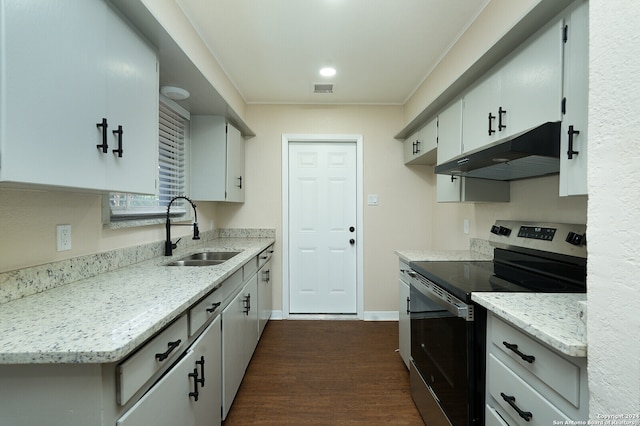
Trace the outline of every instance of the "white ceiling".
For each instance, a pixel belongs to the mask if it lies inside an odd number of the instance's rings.
[[[247,103],[403,104],[424,80],[455,41],[490,0],[176,0]],[[313,94],[313,83],[334,83],[334,94]],[[332,65],[338,73],[330,78],[320,76],[319,68]]]

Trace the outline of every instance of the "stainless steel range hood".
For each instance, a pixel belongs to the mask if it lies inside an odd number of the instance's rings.
[[[559,172],[561,122],[548,122],[538,127],[496,142],[480,150],[462,155],[435,167],[435,173],[440,174],[507,181],[542,176]]]

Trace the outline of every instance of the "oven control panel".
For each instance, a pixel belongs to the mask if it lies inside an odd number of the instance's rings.
[[[544,227],[525,226],[521,226],[518,233],[518,237],[533,239],[551,241],[554,237],[557,230],[556,228]]]

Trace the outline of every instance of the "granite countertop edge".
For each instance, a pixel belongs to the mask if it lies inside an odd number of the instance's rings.
[[[477,292],[472,294],[472,300],[504,320],[565,355],[573,357],[587,357],[586,325],[584,319],[585,314],[583,310],[585,305],[586,294],[568,293],[502,293],[498,292],[484,293]]]
[[[207,242],[206,246],[178,252],[171,257],[162,256],[6,303],[0,305],[0,364],[100,364],[120,361],[142,344],[180,316],[217,286],[274,242],[274,237],[248,238],[218,238]],[[220,265],[199,267],[168,267],[165,263],[201,250],[240,251],[238,255]],[[227,296],[238,289],[226,289],[222,286]]]

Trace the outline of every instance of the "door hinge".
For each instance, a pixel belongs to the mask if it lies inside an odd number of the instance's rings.
[[[568,25],[565,25],[563,28],[563,42],[566,43],[568,39]]]
[[[562,100],[561,105],[561,109],[562,115],[565,115],[566,113],[566,104],[567,100],[565,96]]]

